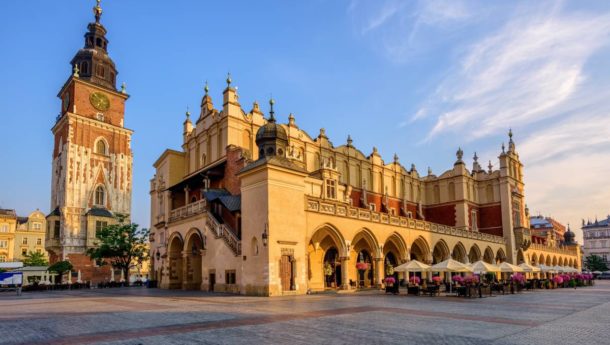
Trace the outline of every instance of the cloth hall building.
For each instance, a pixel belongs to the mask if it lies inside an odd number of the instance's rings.
[[[381,286],[387,268],[414,259],[428,263],[436,263],[451,257],[464,263],[484,260],[488,262],[545,263],[579,267],[580,255],[578,245],[553,247],[532,243],[524,195],[523,168],[511,132],[508,147],[499,153],[500,167],[483,170],[476,155],[472,169],[467,168],[460,148],[452,168],[437,176],[433,174],[421,175],[413,165],[407,170],[396,155],[390,163],[384,162],[376,148],[367,154],[356,148],[350,137],[343,145],[334,146],[322,128],[315,138],[299,128],[293,115],[288,115],[288,124],[279,124],[275,117],[272,100],[267,118],[255,101],[250,111],[243,110],[229,76],[220,109],[215,108],[206,86],[198,116],[192,119],[188,111],[183,126],[182,150],[166,150],[154,164],[156,172],[150,184],[151,206],[151,253],[154,275],[162,288],[196,289],[270,296],[305,293],[318,290]],[[357,262],[368,263],[366,272],[356,270]]]

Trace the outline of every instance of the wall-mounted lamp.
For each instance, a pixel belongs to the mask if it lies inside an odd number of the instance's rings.
[[[265,227],[263,232],[262,235],[262,241],[264,246],[266,247],[268,243],[268,223],[265,223]]]

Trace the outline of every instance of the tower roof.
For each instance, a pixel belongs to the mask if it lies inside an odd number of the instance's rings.
[[[108,41],[105,36],[107,32],[104,26],[100,23],[102,11],[100,4],[100,0],[97,0],[96,5],[93,10],[95,21],[88,24],[88,31],[84,34],[85,42],[84,47],[79,50],[71,61],[71,69],[78,69],[78,73],[73,76],[107,88],[116,91],[116,77],[118,73],[114,63],[107,52]]]

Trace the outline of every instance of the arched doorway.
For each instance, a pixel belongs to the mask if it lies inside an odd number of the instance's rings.
[[[468,259],[465,248],[461,242],[458,242],[454,247],[452,253],[452,259],[465,264],[468,263]]]
[[[481,253],[477,245],[475,244],[473,244],[469,251],[468,258],[470,263],[474,263],[480,260],[481,260]]]
[[[333,226],[329,224],[324,224],[317,229],[313,234],[311,238],[307,249],[308,253],[308,285],[311,290],[322,290],[329,287],[340,288],[347,288],[347,282],[345,281],[346,269],[343,264],[346,257],[345,241],[339,231]],[[327,262],[331,266],[328,270]]]
[[[433,259],[433,260],[432,264],[436,264],[446,260],[449,259],[450,255],[449,250],[447,245],[443,240],[439,240],[434,247],[434,249],[432,253]]]
[[[418,237],[413,243],[411,247],[410,254],[410,259],[419,261],[423,263],[427,263],[427,259],[430,252],[429,246],[426,241],[422,237]]]
[[[203,239],[199,229],[192,229],[187,235],[186,245],[184,251],[187,253],[185,262],[186,266],[186,277],[183,289],[193,290],[197,290],[201,289],[202,277],[202,260],[201,251],[203,249]]]
[[[496,254],[495,261],[496,259],[496,264],[499,264],[505,261],[506,261],[506,255],[503,250],[503,249],[499,248]]]
[[[490,247],[486,247],[484,254],[483,259],[486,263],[492,264],[495,262],[494,258],[495,256],[492,249]]]
[[[178,289],[182,288],[183,278],[183,260],[182,255],[183,245],[183,241],[179,234],[175,234],[177,235],[172,236],[170,240],[168,249],[169,263],[169,281],[168,288],[173,289]]]
[[[329,288],[337,288],[342,286],[341,264],[338,251],[336,247],[332,247],[327,250],[324,256],[324,272],[326,287]]]
[[[379,283],[377,275],[383,272],[383,267],[378,267],[381,271],[377,272],[376,262],[375,260],[381,253],[378,252],[379,246],[377,241],[370,230],[366,229],[363,229],[355,235],[352,241],[353,245],[350,254],[350,259],[353,264],[352,268],[355,272],[355,276],[357,277],[357,287],[364,288],[374,287]]]

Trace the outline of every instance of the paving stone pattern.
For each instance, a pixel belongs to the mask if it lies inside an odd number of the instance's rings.
[[[24,293],[20,298],[11,293],[0,293],[0,344],[111,344],[115,345],[158,344],[415,344],[498,344],[610,344],[610,281],[599,281],[591,288],[545,290],[479,299],[466,299],[454,297],[423,297],[386,295],[378,290],[346,294],[322,294],[271,298],[236,296],[196,292],[133,288]]]

